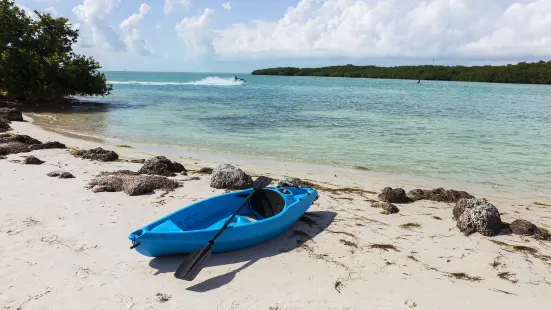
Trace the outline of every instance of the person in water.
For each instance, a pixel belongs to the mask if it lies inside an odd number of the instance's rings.
[[[238,77],[237,79],[237,76],[234,76],[234,81],[237,81]]]

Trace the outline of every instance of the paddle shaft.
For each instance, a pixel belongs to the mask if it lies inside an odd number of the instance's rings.
[[[217,233],[209,242],[209,243],[213,244],[217,238],[218,238],[231,222],[235,216],[236,216],[246,203],[252,196],[256,191],[258,189],[254,188],[252,192],[247,196],[241,205],[230,217],[221,228]]]

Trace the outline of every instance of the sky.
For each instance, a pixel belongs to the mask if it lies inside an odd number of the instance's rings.
[[[280,66],[310,67],[343,64],[394,66],[424,64],[469,65],[516,63],[522,61],[551,60],[551,0],[229,0],[15,0],[16,4],[32,15],[33,9],[68,18],[72,26],[79,29],[80,37],[74,48],[76,52],[94,57],[107,70],[207,72],[249,72],[255,69]]]

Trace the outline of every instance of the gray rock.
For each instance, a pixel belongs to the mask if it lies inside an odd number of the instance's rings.
[[[385,202],[394,203],[406,203],[410,202],[410,200],[406,195],[405,191],[401,188],[391,189],[393,188],[388,187],[384,188],[382,192],[378,195],[378,199]]]
[[[118,159],[119,158],[118,154],[113,151],[105,150],[100,147],[97,148],[89,150],[80,150],[72,151],[71,154],[76,157],[80,158],[100,161],[105,162],[114,161]]]
[[[46,175],[49,177],[59,177],[61,175],[62,171],[54,171],[49,173]]]
[[[280,180],[277,184],[277,186],[282,187],[289,187],[308,188],[312,188],[313,184],[309,182],[301,180],[302,179],[296,178],[286,178],[282,180]]]
[[[137,173],[144,174],[155,175],[168,176],[173,177],[171,176],[176,176],[176,173],[186,172],[185,167],[181,164],[170,160],[163,156],[156,156],[156,157],[149,159],[145,162],[143,166]]]
[[[62,172],[59,176],[60,179],[68,179],[75,178],[74,175],[69,172]]]
[[[415,189],[408,192],[407,195],[408,198],[413,201],[424,200],[428,200],[440,202],[455,203],[461,199],[471,199],[475,197],[464,191],[459,191],[451,189],[450,190],[446,190],[442,188],[436,188],[438,189],[429,190]]]
[[[382,208],[383,210],[382,214],[394,214],[399,212],[399,208],[396,206],[390,203],[386,202],[373,202],[371,205],[371,207],[376,208]]]
[[[454,209],[454,219],[456,214],[460,214],[457,222],[457,226],[460,231],[467,236],[476,232],[477,232],[485,236],[496,236],[501,230],[502,224],[499,212],[497,208],[486,200],[474,199],[463,199],[459,201]]]
[[[0,132],[6,132],[12,129],[10,126],[8,121],[0,118]]]
[[[252,178],[240,169],[232,166],[228,164],[221,164],[213,170],[211,178],[210,186],[214,188],[221,189],[244,189],[252,187],[253,183]]]
[[[94,192],[118,192],[122,191],[131,196],[147,194],[159,189],[170,191],[172,191],[181,185],[177,182],[169,179],[165,177],[159,176],[141,175],[135,172],[126,170],[120,170],[122,171],[110,172],[104,172],[88,183],[87,188],[92,190]]]
[[[454,219],[457,221],[463,213],[466,210],[467,206],[471,204],[471,200],[469,199],[463,199],[458,201],[452,211]]]
[[[528,221],[520,219],[517,219],[510,224],[510,228],[513,234],[520,235],[522,235],[529,236],[542,234],[539,228],[534,224]]]
[[[22,111],[18,110],[19,109],[12,108],[2,107],[4,108],[0,108],[0,118],[3,118],[10,121],[23,121]]]
[[[426,190],[419,189],[415,189],[410,191],[405,195],[411,200],[414,201],[423,200],[427,198]]]
[[[135,196],[149,194],[154,192],[153,186],[151,184],[144,182],[139,182],[139,181],[129,185],[129,186],[124,189],[124,192],[130,196]]]
[[[58,171],[55,171],[48,173],[47,176],[52,177],[58,177],[61,179],[66,179],[75,178],[70,172]]]
[[[7,157],[3,155],[0,155],[0,159],[7,159]]]
[[[24,161],[25,164],[30,165],[40,165],[44,163],[45,162],[41,160],[32,155],[26,157]]]

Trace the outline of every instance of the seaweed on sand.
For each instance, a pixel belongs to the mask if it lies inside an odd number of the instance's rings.
[[[482,280],[482,278],[477,276],[471,276],[463,272],[457,272],[455,273],[447,273],[447,276],[453,278],[461,280],[465,280],[473,282],[478,282]]]
[[[416,228],[420,228],[422,225],[419,223],[408,223],[400,225],[401,228],[407,229]]]
[[[399,252],[399,251],[394,245],[386,244],[373,244],[369,246],[371,247],[369,248],[374,249],[380,249],[386,251],[393,250],[397,252]]]

